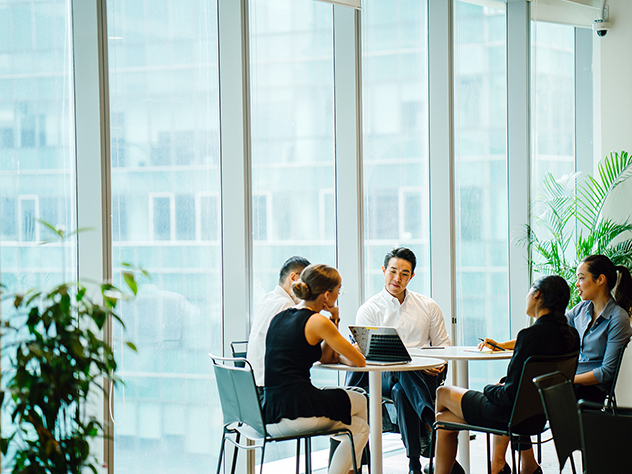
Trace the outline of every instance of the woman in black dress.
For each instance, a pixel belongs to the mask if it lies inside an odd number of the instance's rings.
[[[315,362],[330,363],[341,363],[361,367],[365,366],[365,357],[338,332],[339,318],[338,308],[335,304],[341,290],[341,279],[336,269],[320,264],[307,266],[301,274],[300,280],[291,285],[295,295],[302,300],[299,304],[278,314],[272,319],[266,338],[264,405],[264,415],[269,433],[276,436],[293,434],[321,429],[348,428],[352,432],[357,462],[359,467],[361,453],[368,439],[367,404],[364,394],[343,389],[320,389],[313,386],[310,379],[310,369]],[[353,468],[348,437],[342,436],[337,439],[342,443],[335,451],[331,461],[329,472],[333,474],[345,474]],[[321,309],[330,312],[330,318],[320,314]]]
[[[579,337],[577,331],[568,325],[564,312],[570,297],[569,286],[563,278],[555,275],[551,275],[540,279],[533,284],[526,300],[526,314],[536,319],[535,323],[519,332],[515,343],[514,354],[509,364],[505,382],[486,386],[483,393],[453,386],[439,387],[437,391],[436,408],[436,420],[465,423],[493,428],[506,428],[516,395],[523,366],[526,359],[534,355],[559,355],[579,351]],[[449,474],[456,458],[458,431],[437,430],[436,474]],[[537,474],[542,472],[538,464],[531,470],[523,465],[523,472]],[[520,446],[525,450],[529,446]]]

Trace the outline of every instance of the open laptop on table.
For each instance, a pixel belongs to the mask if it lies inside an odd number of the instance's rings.
[[[401,339],[396,329],[392,327],[372,327],[351,325],[349,328],[361,351],[365,357],[367,365],[393,365],[409,363],[412,359]]]

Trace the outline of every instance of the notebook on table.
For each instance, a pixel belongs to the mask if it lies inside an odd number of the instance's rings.
[[[396,329],[392,327],[375,327],[359,326],[351,325],[349,328],[361,351],[365,357],[367,365],[392,365],[409,363],[412,359],[401,339]]]

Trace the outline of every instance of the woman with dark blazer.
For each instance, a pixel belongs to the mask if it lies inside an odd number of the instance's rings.
[[[436,420],[477,425],[503,429],[507,427],[511,413],[524,363],[528,357],[536,355],[559,355],[579,351],[579,338],[576,330],[568,325],[564,312],[570,297],[569,287],[564,279],[552,274],[534,282],[526,299],[526,313],[537,321],[532,325],[520,331],[516,340],[513,356],[509,364],[505,382],[486,386],[483,393],[454,386],[439,387],[437,391],[436,412]],[[437,435],[436,467],[435,472],[439,474],[450,474],[456,458],[458,431],[438,430]],[[542,473],[536,463],[536,468],[525,472]]]

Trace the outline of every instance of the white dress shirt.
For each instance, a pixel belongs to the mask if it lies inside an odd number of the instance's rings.
[[[429,345],[438,346],[450,346],[451,344],[440,308],[434,300],[421,294],[406,290],[406,295],[402,304],[384,288],[381,292],[370,298],[359,308],[356,317],[356,324],[366,326],[382,326],[395,327],[406,347],[420,347]]]
[[[259,303],[256,309],[248,344],[247,358],[253,368],[256,385],[260,386],[264,386],[265,381],[264,372],[264,366],[266,339],[267,332],[272,318],[279,313],[295,305],[295,303],[290,296],[281,286],[277,285],[274,290],[266,294]]]

